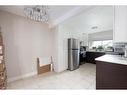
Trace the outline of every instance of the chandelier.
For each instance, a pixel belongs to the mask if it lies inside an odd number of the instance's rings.
[[[47,23],[49,19],[48,11],[48,7],[46,6],[33,6],[29,7],[25,7],[24,9],[24,13],[26,17],[39,22],[46,22]]]

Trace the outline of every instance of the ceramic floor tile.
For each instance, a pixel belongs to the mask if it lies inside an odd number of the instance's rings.
[[[94,64],[86,63],[82,65],[81,65],[79,69],[72,71],[67,71],[67,70],[63,72],[59,73],[51,72],[43,74],[38,76],[34,76],[20,80],[19,80],[9,83],[7,88],[10,89],[96,89],[96,65]]]

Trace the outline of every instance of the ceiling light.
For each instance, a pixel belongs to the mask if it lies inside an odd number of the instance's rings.
[[[94,26],[90,29],[97,29],[99,27],[96,26]]]
[[[49,9],[47,6],[28,6],[30,7],[25,7],[24,9],[24,13],[27,18],[32,19],[36,21],[42,22],[46,22],[46,24],[49,20],[48,8]]]

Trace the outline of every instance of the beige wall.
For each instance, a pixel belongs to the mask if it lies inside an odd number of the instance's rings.
[[[0,11],[0,26],[1,26],[4,38],[5,48],[5,54],[7,70],[8,78],[11,79],[17,78],[21,76],[29,76],[29,74],[33,74],[36,73],[36,58],[39,57],[50,57],[52,54],[52,37],[53,39],[52,34],[47,24],[45,24],[28,20],[25,18],[8,13]]]
[[[59,72],[58,69],[58,65],[61,63],[58,63],[58,39],[59,41],[58,36],[58,31],[59,33],[58,28],[58,26],[55,27],[51,29],[53,37],[52,41],[53,41],[52,51],[53,49],[52,53],[53,57],[53,63],[54,71]]]

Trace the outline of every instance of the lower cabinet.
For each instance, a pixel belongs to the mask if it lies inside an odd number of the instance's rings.
[[[127,89],[127,65],[118,64],[114,63],[110,63],[98,61],[96,61],[96,89]]]
[[[86,55],[85,61],[88,63],[94,63],[95,65],[95,58],[105,55],[105,52],[92,52],[88,51],[87,50]]]

